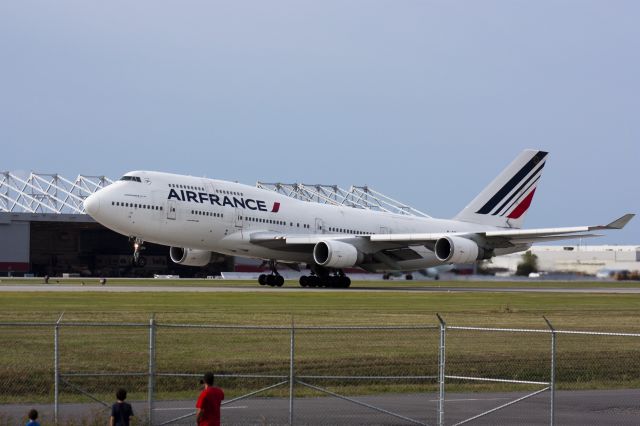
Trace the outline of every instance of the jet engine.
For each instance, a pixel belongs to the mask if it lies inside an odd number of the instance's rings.
[[[176,247],[170,247],[170,257],[173,262],[181,265],[192,266],[206,266],[210,262],[211,258],[211,252],[209,251],[186,248]]]
[[[313,252],[314,261],[321,266],[336,268],[352,267],[362,261],[363,255],[352,245],[344,242],[332,240],[319,241],[315,246]]]
[[[484,258],[484,251],[472,240],[465,238],[453,236],[446,236],[438,239],[435,244],[435,254],[438,260],[449,263],[471,263],[477,260]]]

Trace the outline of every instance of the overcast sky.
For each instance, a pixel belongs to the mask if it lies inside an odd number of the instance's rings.
[[[440,218],[454,216],[523,148],[541,148],[551,153],[527,220],[527,228],[605,223],[627,212],[640,212],[640,1],[343,1],[39,1],[0,1],[0,170],[55,172],[74,178],[78,173],[116,177],[130,170],[149,169],[220,178],[254,184],[255,180],[368,185]],[[589,243],[640,244],[640,217],[626,229]]]

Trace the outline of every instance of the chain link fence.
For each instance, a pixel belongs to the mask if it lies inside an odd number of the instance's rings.
[[[417,424],[421,425],[506,424],[637,424],[640,381],[640,334],[556,330],[549,321],[544,329],[519,329],[454,326],[439,317],[435,325],[323,327],[291,326],[241,326],[198,324],[172,324],[151,320],[132,323],[94,323],[65,321],[62,315],[56,322],[0,324],[0,425],[21,423],[31,407],[40,410],[42,424],[105,424],[118,387],[128,389],[128,401],[133,403],[136,423],[158,425],[193,424],[200,377],[206,371],[216,372],[216,384],[224,389],[223,424]]]

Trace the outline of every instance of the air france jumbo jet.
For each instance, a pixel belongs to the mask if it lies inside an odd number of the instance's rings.
[[[140,245],[145,241],[170,246],[170,258],[177,264],[205,267],[211,259],[211,252],[261,259],[269,263],[272,274],[259,276],[261,285],[282,286],[285,279],[277,272],[277,265],[308,264],[313,274],[300,277],[300,286],[349,287],[350,279],[344,274],[343,269],[358,267],[371,272],[405,272],[454,263],[469,263],[502,255],[527,250],[533,243],[598,236],[593,231],[623,228],[635,215],[627,214],[607,225],[535,229],[521,229],[547,159],[547,151],[525,150],[474,199],[452,219],[425,218],[296,200],[268,190],[226,181],[149,171],[128,172],[118,181],[88,197],[84,203],[85,211],[98,222],[117,232],[135,239],[134,259],[138,258]]]

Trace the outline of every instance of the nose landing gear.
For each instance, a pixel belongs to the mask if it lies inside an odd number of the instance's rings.
[[[133,254],[132,265],[135,267],[144,267],[146,264],[146,258],[141,255],[141,251],[145,250],[144,242],[141,238],[133,237],[129,240],[133,240],[133,246],[134,250]]]

